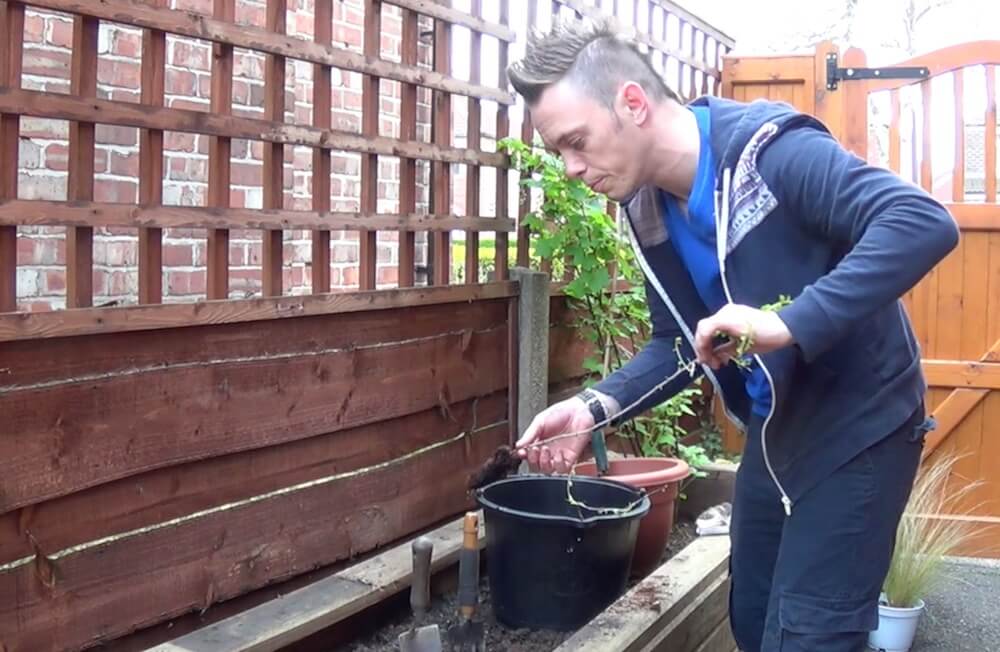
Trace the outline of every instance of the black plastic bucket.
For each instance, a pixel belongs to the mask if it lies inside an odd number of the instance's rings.
[[[650,508],[650,502],[642,490],[611,480],[577,476],[572,477],[572,497],[591,507],[620,509],[632,506],[628,511],[607,513],[574,506],[567,499],[567,476],[521,475],[501,480],[478,490],[477,499],[484,512],[488,574],[492,607],[497,621],[509,627],[566,631],[581,627],[623,594],[626,587],[640,521]]]

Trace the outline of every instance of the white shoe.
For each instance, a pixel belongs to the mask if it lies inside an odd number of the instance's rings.
[[[696,531],[699,536],[729,534],[730,523],[732,511],[732,505],[727,502],[720,505],[712,507],[704,511],[698,518],[696,522]]]

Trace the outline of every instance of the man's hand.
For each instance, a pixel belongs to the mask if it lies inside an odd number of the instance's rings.
[[[741,353],[747,354],[766,353],[792,344],[794,340],[789,330],[777,313],[737,304],[727,304],[714,315],[699,322],[695,338],[695,351],[699,363],[706,364],[713,369],[718,369],[737,355],[737,347],[742,337],[751,336],[751,346]],[[729,335],[729,343],[719,347],[713,347],[713,340],[719,333]]]
[[[547,474],[556,473],[568,473],[577,461],[590,440],[590,433],[594,426],[594,418],[585,403],[580,398],[574,397],[555,404],[538,413],[515,446],[519,457],[527,459],[530,469]],[[544,440],[560,435],[575,432],[585,433],[578,436],[564,438],[545,444]]]

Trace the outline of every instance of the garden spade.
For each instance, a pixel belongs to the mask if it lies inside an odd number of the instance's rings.
[[[400,652],[442,652],[442,642],[438,624],[424,625],[430,603],[430,569],[433,546],[433,542],[425,537],[419,537],[412,543],[413,577],[411,587],[410,602],[414,617],[414,626],[398,636]]]
[[[473,621],[474,616],[479,599],[479,551],[478,516],[476,512],[467,512],[464,519],[463,535],[463,547],[460,554],[459,565],[459,577],[458,604],[460,612],[460,622],[448,629],[448,637],[452,650],[467,652],[485,652],[485,642],[484,627],[482,623]]]

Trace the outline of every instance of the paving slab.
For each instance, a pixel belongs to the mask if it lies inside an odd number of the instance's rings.
[[[946,574],[940,584],[926,600],[927,606],[919,625],[916,640],[910,652],[1000,652],[1000,560],[970,560],[949,562],[944,570]]]

